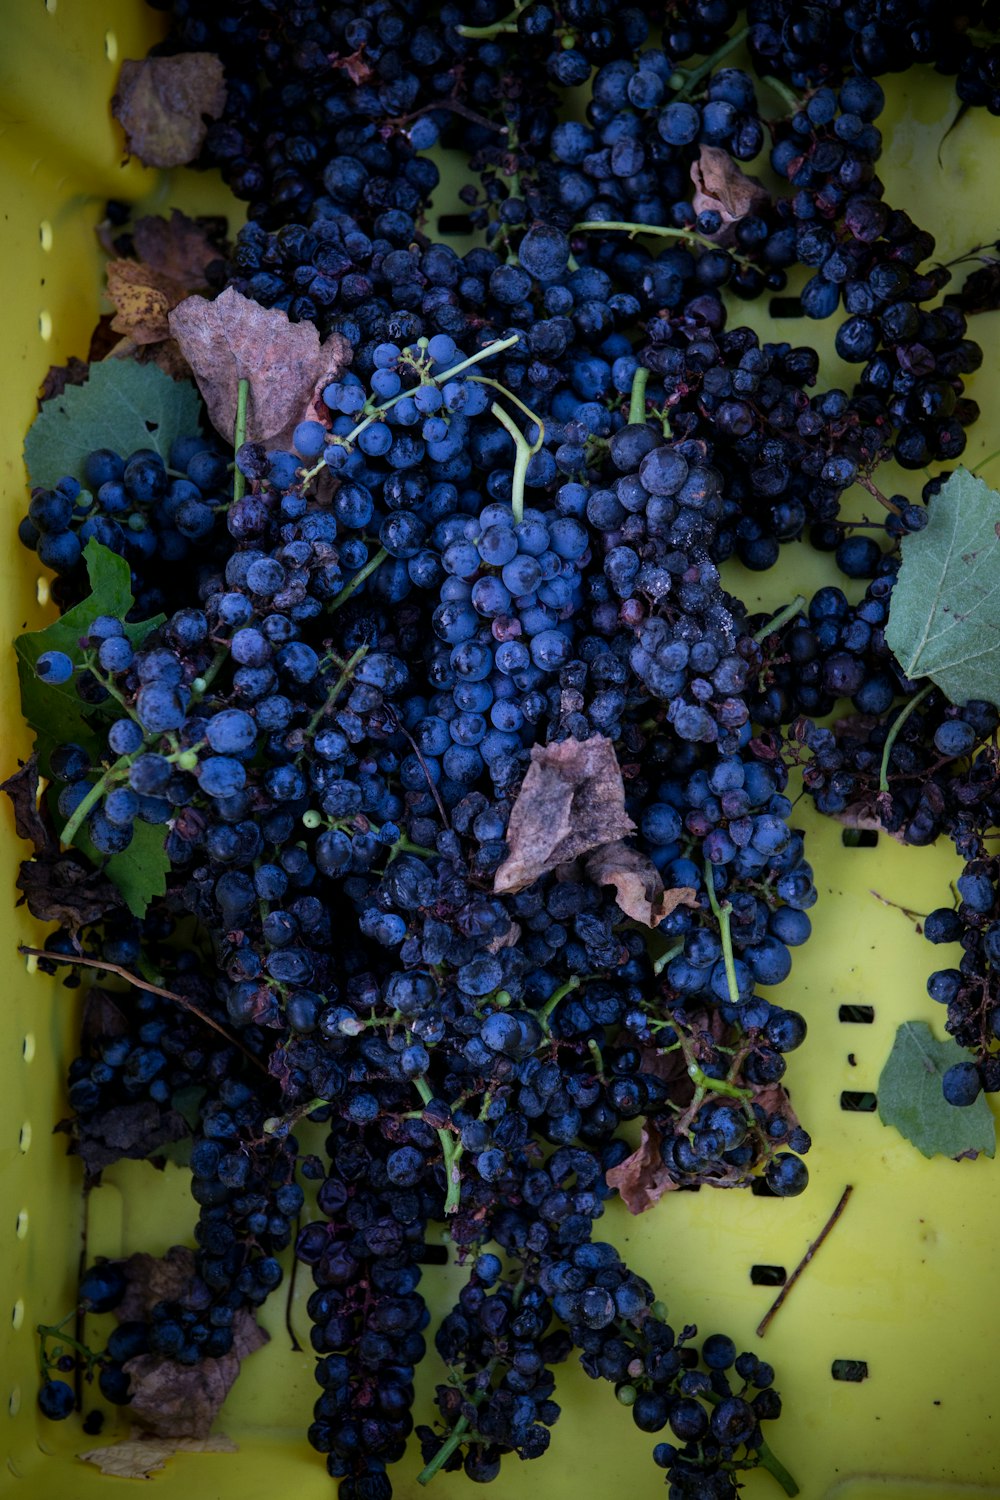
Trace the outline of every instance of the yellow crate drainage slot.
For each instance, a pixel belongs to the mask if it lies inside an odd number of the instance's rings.
[[[725,1331],[775,1364],[786,1411],[767,1433],[808,1500],[1000,1500],[1000,1414],[994,1358],[1000,1324],[996,1271],[1000,1163],[926,1161],[873,1113],[844,1110],[841,1096],[874,1091],[897,1025],[907,1019],[942,1019],[923,988],[930,969],[954,960],[929,947],[894,901],[920,913],[944,902],[958,866],[946,850],[904,849],[883,837],[875,848],[845,849],[838,826],[813,814],[800,808],[820,892],[813,932],[781,994],[809,1019],[810,1038],[790,1062],[787,1082],[814,1141],[807,1194],[789,1201],[707,1191],[675,1193],[639,1220],[614,1205],[602,1226],[665,1299],[673,1319]],[[4,352],[0,368],[4,546],[0,550],[2,639],[50,618],[45,579],[13,537],[26,498],[20,447],[46,367],[85,352],[100,305],[101,258],[92,232],[109,195],[142,202],[143,210],[235,211],[215,177],[154,173],[126,163],[108,107],[120,58],[143,55],[160,22],[139,0],[10,0],[0,50],[0,145]],[[0,908],[4,982],[0,1095],[0,1496],[102,1500],[121,1486],[75,1456],[126,1431],[127,1417],[110,1415],[101,1439],[88,1439],[76,1423],[50,1424],[37,1412],[36,1324],[60,1319],[73,1302],[83,1216],[79,1172],[51,1127],[66,1111],[63,1076],[79,1025],[75,994],[27,972],[15,946],[43,935],[13,903],[13,872],[22,851],[3,807],[5,898]],[[263,1310],[271,1345],[248,1361],[219,1422],[238,1453],[177,1456],[153,1481],[160,1500],[329,1500],[332,1481],[304,1438],[314,1392],[311,1353],[290,1350],[283,1290]],[[887,198],[936,232],[941,260],[998,236],[1000,122],[974,111],[941,143],[957,107],[948,81],[913,71],[889,83],[892,111],[885,128]],[[507,1461],[490,1493],[498,1500],[653,1500],[665,1492],[651,1447],[607,1389],[571,1367],[560,1372],[557,1393],[564,1409],[542,1462]],[[133,1163],[108,1172],[88,1204],[90,1254],[156,1253],[189,1236],[194,1217],[184,1172]],[[770,575],[730,571],[731,587],[770,609],[831,579],[829,561],[796,545]],[[822,1227],[847,1183],[855,1185],[849,1208],[761,1341],[753,1334],[780,1281]],[[1000,413],[995,313],[977,317],[973,331],[987,355],[972,392],[986,413]],[[418,1490],[416,1444],[393,1474],[397,1500],[428,1493],[465,1500],[483,1492],[460,1476],[440,1475],[430,1492]],[[19,718],[12,652],[3,647],[0,662],[7,716],[2,775],[29,749]],[[761,303],[734,310],[773,337],[830,343],[828,326],[765,319]],[[431,1388],[442,1372],[432,1350],[421,1373],[416,1421],[432,1420]],[[1000,443],[996,421],[973,427],[966,461],[973,466]],[[450,1302],[457,1278],[428,1267],[423,1283],[433,1310]],[[779,1490],[765,1473],[747,1477],[748,1500],[778,1500]],[[300,1270],[291,1318],[304,1336],[308,1275]],[[836,383],[836,361],[826,361],[823,379]]]

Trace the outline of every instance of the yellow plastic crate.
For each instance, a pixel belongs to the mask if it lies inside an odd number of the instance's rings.
[[[884,838],[873,849],[845,849],[838,826],[811,813],[799,804],[820,892],[812,941],[799,952],[780,998],[808,1016],[810,1037],[791,1061],[787,1081],[814,1141],[809,1192],[788,1201],[706,1190],[673,1194],[639,1220],[613,1205],[602,1226],[665,1299],[673,1319],[727,1332],[775,1363],[786,1412],[768,1434],[808,1500],[969,1500],[1000,1496],[1000,1422],[994,1376],[998,1310],[994,1249],[1000,1214],[1000,1163],[926,1161],[874,1114],[844,1111],[843,1093],[873,1091],[899,1022],[922,1017],[940,1029],[941,1013],[924,994],[925,975],[950,957],[930,948],[895,902],[922,913],[945,901],[957,864],[947,851],[904,849]],[[13,535],[26,498],[20,446],[45,369],[85,350],[100,306],[101,260],[93,231],[109,195],[141,202],[144,210],[239,211],[213,176],[153,173],[126,162],[108,106],[120,58],[143,55],[162,21],[137,0],[7,0],[0,57],[0,265],[4,279],[0,444],[5,512],[0,601],[3,639],[50,617],[45,581]],[[101,1500],[120,1486],[75,1456],[127,1431],[127,1413],[110,1414],[102,1439],[86,1438],[75,1421],[53,1425],[37,1412],[37,1323],[59,1320],[73,1304],[84,1214],[78,1167],[51,1126],[66,1110],[63,1080],[78,1024],[79,996],[26,970],[15,943],[44,936],[8,898],[0,906],[5,983],[0,1074],[0,1495]],[[154,1478],[158,1496],[222,1500],[326,1500],[332,1484],[304,1437],[314,1392],[304,1304],[310,1278],[300,1271],[291,1317],[307,1349],[293,1354],[285,1327],[285,1288],[263,1310],[272,1344],[247,1362],[219,1423],[240,1447],[237,1455],[179,1456]],[[894,83],[886,134],[888,199],[935,229],[942,260],[1000,232],[996,166],[1000,122],[972,113],[942,142],[957,107],[948,81],[912,72]],[[610,1391],[570,1366],[558,1375],[563,1412],[541,1463],[506,1461],[492,1495],[519,1499],[655,1500],[664,1486],[648,1455],[654,1441],[637,1431]],[[194,1212],[183,1171],[131,1162],[108,1172],[86,1209],[89,1255],[157,1251],[189,1238]],[[778,569],[761,577],[730,568],[731,587],[769,609],[832,578],[829,560],[793,546]],[[849,1182],[855,1189],[846,1213],[761,1342],[753,1331],[776,1291],[755,1281],[755,1267],[794,1268]],[[19,716],[12,652],[0,649],[2,701],[9,705],[2,769],[7,775],[30,746]],[[988,358],[973,390],[987,412],[1000,410],[995,348],[997,313],[974,322]],[[423,1289],[440,1309],[450,1302],[462,1273],[428,1268]],[[431,1388],[442,1372],[432,1348],[421,1372],[417,1420],[432,1420]],[[784,338],[829,341],[829,327],[785,320],[765,329]],[[997,426],[984,421],[973,431],[966,461],[973,466],[998,445]],[[393,1475],[397,1500],[416,1500],[416,1447]],[[5,807],[3,858],[8,893],[22,852]],[[441,1475],[430,1492],[463,1500],[481,1492],[460,1476]],[[869,1377],[857,1384],[831,1378],[835,1360],[865,1361]],[[773,1479],[758,1473],[746,1479],[749,1500],[779,1499]],[[842,1021],[841,1006],[872,1006],[871,1024]],[[760,304],[736,310],[765,330]],[[900,476],[913,493],[922,476]]]

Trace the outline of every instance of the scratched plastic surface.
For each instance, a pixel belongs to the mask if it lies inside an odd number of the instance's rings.
[[[845,1111],[841,1095],[873,1093],[898,1023],[919,1017],[940,1028],[940,1011],[925,995],[926,974],[952,956],[930,948],[895,902],[920,913],[946,901],[957,864],[946,850],[907,850],[884,838],[873,848],[845,849],[837,826],[812,814],[799,804],[820,891],[811,943],[798,951],[781,999],[807,1015],[811,1033],[788,1067],[790,1091],[814,1139],[809,1192],[791,1201],[704,1190],[673,1194],[639,1220],[614,1205],[601,1226],[664,1297],[675,1320],[726,1332],[775,1363],[786,1411],[769,1436],[808,1500],[999,1500],[1000,1472],[993,1356],[998,1322],[994,1248],[1000,1209],[1000,1166],[992,1161],[926,1161],[873,1113]],[[101,258],[92,230],[109,195],[142,202],[144,210],[235,211],[216,177],[154,173],[123,161],[122,141],[107,108],[121,57],[143,55],[160,22],[139,0],[8,0],[0,59],[0,258],[4,279],[0,441],[4,543],[0,550],[3,639],[50,616],[34,561],[13,540],[26,495],[19,449],[48,365],[85,352],[100,303]],[[13,877],[21,849],[4,805],[2,848],[6,897],[0,905],[0,946],[5,974],[0,1073],[0,1494],[32,1500],[104,1498],[118,1486],[75,1457],[94,1443],[74,1423],[49,1424],[36,1412],[36,1324],[60,1319],[72,1304],[83,1220],[78,1171],[51,1127],[66,1111],[62,1079],[78,1018],[79,997],[26,970],[14,945],[43,935],[13,903]],[[310,1354],[290,1351],[282,1291],[263,1312],[272,1343],[248,1361],[218,1424],[240,1446],[237,1455],[180,1456],[154,1479],[163,1500],[195,1495],[221,1500],[319,1500],[332,1492],[323,1464],[303,1440],[313,1395]],[[1000,122],[971,114],[940,144],[956,107],[948,84],[925,73],[894,81],[886,133],[887,198],[934,227],[942,260],[998,235],[996,163]],[[508,1460],[491,1492],[496,1500],[653,1499],[665,1491],[649,1455],[653,1440],[637,1431],[608,1388],[569,1368],[559,1373],[560,1417],[547,1458],[528,1465]],[[189,1236],[194,1214],[182,1171],[135,1164],[109,1172],[90,1200],[88,1238],[92,1255],[161,1250]],[[730,570],[730,586],[769,609],[832,579],[829,560],[795,545],[769,575]],[[850,1181],[855,1189],[847,1211],[761,1341],[753,1331],[775,1294],[756,1267],[793,1269]],[[0,650],[2,701],[9,706],[0,772],[6,775],[29,746],[18,717],[12,654]],[[997,313],[974,322],[988,357],[972,391],[987,412],[998,409]],[[828,326],[766,318],[760,304],[736,310],[770,336],[829,344]],[[434,1308],[450,1302],[462,1272],[429,1268],[423,1285]],[[987,419],[973,429],[966,461],[973,465],[1000,444]],[[437,1360],[431,1350],[422,1373],[417,1420],[429,1420]],[[416,1452],[394,1472],[397,1500],[416,1498]],[[483,1494],[462,1478],[441,1475],[434,1487],[457,1500]],[[831,1378],[834,1361],[864,1362],[868,1377],[856,1383]],[[307,1277],[300,1277],[290,1316],[305,1340]],[[766,1473],[746,1480],[748,1500],[780,1495]],[[869,1022],[841,1020],[842,1007],[871,1007]],[[128,1419],[109,1414],[106,1436],[125,1433]],[[431,216],[460,206],[442,190]],[[920,475],[899,482],[915,495]],[[841,379],[831,359],[823,379]]]

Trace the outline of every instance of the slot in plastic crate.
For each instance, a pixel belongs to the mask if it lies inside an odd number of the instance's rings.
[[[655,1285],[675,1321],[727,1332],[775,1364],[786,1412],[767,1434],[808,1500],[969,1500],[1000,1496],[1000,1419],[993,1374],[998,1312],[995,1247],[1000,1216],[1000,1169],[994,1161],[926,1161],[872,1112],[845,1110],[842,1095],[873,1093],[898,1023],[921,1017],[940,1029],[941,1011],[925,996],[925,975],[942,961],[893,902],[921,912],[945,902],[957,867],[947,850],[904,849],[883,836],[871,848],[845,848],[840,827],[811,813],[803,801],[797,810],[821,890],[811,943],[795,953],[793,974],[779,994],[808,1017],[810,1036],[788,1067],[791,1095],[815,1141],[808,1193],[794,1200],[705,1190],[672,1194],[641,1219],[613,1204],[601,1227]],[[0,434],[6,541],[0,555],[3,640],[51,616],[37,562],[13,538],[26,495],[20,447],[46,367],[85,351],[100,305],[102,259],[93,232],[109,196],[142,202],[143,209],[240,212],[212,175],[154,173],[126,162],[108,104],[121,57],[142,57],[161,23],[139,0],[14,0],[5,10],[0,66],[0,149],[4,346]],[[23,853],[5,805],[0,936],[6,975],[0,1081],[0,1495],[100,1500],[122,1487],[75,1457],[126,1432],[129,1418],[111,1411],[102,1438],[87,1438],[76,1421],[49,1423],[37,1412],[37,1323],[59,1320],[73,1303],[84,1215],[78,1166],[51,1127],[66,1111],[63,1078],[78,1026],[80,996],[26,970],[15,943],[44,935],[13,902],[13,874]],[[284,1287],[263,1310],[271,1345],[248,1360],[218,1424],[240,1447],[236,1455],[181,1455],[154,1477],[158,1496],[249,1500],[330,1497],[331,1480],[303,1437],[315,1390],[304,1305],[309,1274],[300,1268],[291,1318],[306,1348],[291,1352]],[[1000,122],[972,111],[944,138],[958,107],[949,83],[921,70],[888,82],[893,111],[885,121],[887,197],[935,230],[942,260],[1000,232],[996,169]],[[607,1386],[564,1366],[556,1391],[564,1410],[541,1463],[506,1462],[491,1494],[520,1499],[655,1500],[664,1482],[648,1457],[655,1440],[638,1432]],[[194,1214],[183,1170],[131,1163],[107,1172],[87,1209],[89,1254],[159,1252],[189,1236]],[[834,578],[829,560],[794,545],[768,575],[729,569],[731,585],[754,605],[771,608]],[[846,1213],[761,1342],[753,1329],[850,1182],[855,1190]],[[830,346],[831,328],[737,303],[733,314],[775,337]],[[0,667],[7,714],[3,775],[30,746],[19,717],[12,652],[2,649]],[[987,357],[972,391],[988,413],[1000,411],[995,312],[974,320]],[[433,1310],[449,1303],[461,1273],[428,1266],[423,1283]],[[397,1500],[416,1500],[416,1442],[393,1476]],[[971,467],[998,445],[996,422],[973,427],[966,461]],[[420,1376],[417,1420],[428,1420],[439,1363],[432,1349]],[[461,1476],[440,1475],[431,1492],[463,1500],[482,1493]],[[756,1473],[745,1481],[749,1500],[779,1499],[773,1479]],[[457,210],[442,192],[432,218]]]

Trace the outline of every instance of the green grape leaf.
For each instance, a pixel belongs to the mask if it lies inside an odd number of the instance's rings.
[[[877,1092],[879,1115],[883,1123],[894,1127],[926,1157],[938,1155],[957,1158],[968,1153],[994,1156],[996,1143],[994,1120],[989,1106],[982,1094],[970,1107],[956,1107],[945,1101],[941,1089],[941,1076],[953,1064],[968,1059],[968,1053],[953,1040],[939,1041],[925,1022],[904,1022],[897,1030],[893,1046],[880,1075]]]
[[[165,849],[166,829],[163,825],[153,825],[137,820],[133,826],[133,837],[127,848],[121,853],[107,857],[97,850],[81,826],[72,841],[116,887],[134,916],[143,917],[153,897],[163,896],[166,891],[166,877],[170,869],[170,862]]]
[[[176,381],[153,364],[141,365],[134,361],[111,359],[92,364],[85,385],[68,387],[44,403],[25,438],[24,459],[32,486],[53,487],[62,476],[72,476],[83,482],[83,461],[92,450],[105,447],[127,456],[140,448],[154,449],[166,462],[171,444],[178,436],[200,432],[201,400],[195,387],[189,381]]]
[[[1000,495],[967,469],[958,468],[930,503],[927,527],[904,538],[901,544],[901,566],[892,597],[885,638],[905,673],[912,679],[929,677],[955,705],[979,698],[1000,706]]]
[[[84,663],[80,642],[96,615],[108,615],[123,621],[134,604],[129,566],[125,560],[92,538],[84,552],[91,592],[87,598],[41,630],[20,634],[13,643],[17,659],[23,717],[35,732],[40,768],[45,775],[50,773],[50,757],[54,747],[71,741],[83,745],[96,764],[104,747],[91,725],[91,718],[119,718],[121,710],[112,698],[94,708],[84,704],[77,694],[74,678],[59,686],[43,682],[34,671],[38,657],[47,650],[63,650],[78,667]],[[129,639],[136,648],[165,619],[163,615],[124,628]]]

